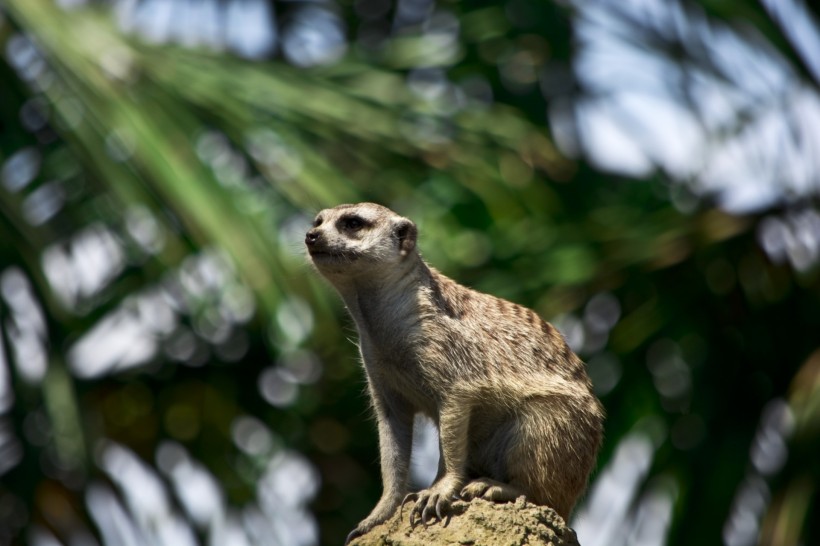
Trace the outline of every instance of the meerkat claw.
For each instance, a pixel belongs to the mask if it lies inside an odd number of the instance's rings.
[[[419,494],[415,492],[414,492],[407,494],[402,501],[400,508],[403,509],[403,508],[407,502],[414,501],[418,500],[419,496]]]
[[[444,506],[444,502],[440,502],[436,504],[436,515],[439,521],[443,521],[444,520],[444,516],[442,514],[442,506]]]
[[[346,538],[344,544],[346,546],[353,540],[357,538],[363,534],[360,529],[356,528],[349,533]]]
[[[423,512],[417,503],[411,512],[410,517],[410,521],[411,527],[414,527],[420,523],[425,524],[423,516]]]
[[[410,493],[405,496],[400,505],[399,510],[399,514],[402,514],[404,507],[408,502],[417,501],[419,497],[418,493]],[[409,517],[410,517],[410,521],[411,527],[413,524],[413,515],[415,511],[415,507],[411,511]]]

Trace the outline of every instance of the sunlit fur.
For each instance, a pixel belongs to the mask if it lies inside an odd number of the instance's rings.
[[[364,203],[321,210],[306,240],[315,267],[340,293],[357,326],[361,352],[378,424],[384,493],[373,511],[351,534],[351,539],[390,517],[408,493],[408,474],[414,414],[420,412],[430,417],[439,429],[442,458],[437,478],[430,488],[408,498],[414,503],[413,515],[425,522],[443,517],[454,496],[506,501],[523,494],[532,502],[549,505],[566,519],[585,487],[601,442],[604,410],[593,394],[584,364],[569,348],[560,333],[527,308],[462,286],[425,264],[416,248],[417,229],[409,220],[380,205]],[[367,221],[364,227],[352,230],[347,227],[353,217]]]

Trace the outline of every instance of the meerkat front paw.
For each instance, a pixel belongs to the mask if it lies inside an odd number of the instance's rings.
[[[416,493],[409,493],[402,502],[402,507],[408,502],[416,501],[410,513],[410,523],[412,527],[420,523],[427,525],[435,521],[442,521],[451,514],[452,503],[452,499],[458,497],[459,486],[450,483],[446,480],[442,480],[431,487]]]

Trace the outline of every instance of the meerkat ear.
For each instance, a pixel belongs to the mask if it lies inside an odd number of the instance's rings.
[[[402,256],[408,255],[416,247],[417,233],[417,227],[413,222],[405,218],[401,218],[396,223],[393,231],[399,242],[399,249]]]

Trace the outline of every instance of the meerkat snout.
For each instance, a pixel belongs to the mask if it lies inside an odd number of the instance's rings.
[[[309,247],[314,246],[317,242],[319,238],[319,233],[316,229],[312,229],[307,232],[305,239],[305,244]]]

